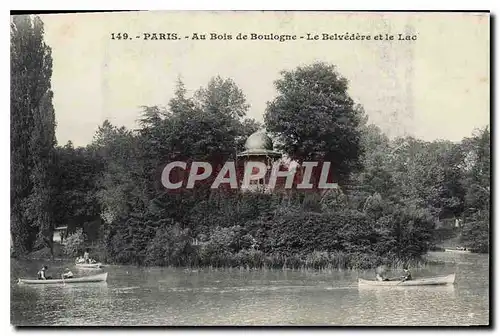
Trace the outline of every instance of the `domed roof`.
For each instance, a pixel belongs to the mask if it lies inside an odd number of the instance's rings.
[[[273,143],[270,137],[266,134],[265,130],[259,130],[249,136],[245,143],[245,151],[238,154],[237,156],[260,156],[281,157],[282,155],[281,153],[273,151]]]
[[[252,150],[250,151],[259,150],[273,150],[273,144],[271,138],[266,134],[264,130],[259,130],[249,136],[245,143],[245,146],[246,150]]]

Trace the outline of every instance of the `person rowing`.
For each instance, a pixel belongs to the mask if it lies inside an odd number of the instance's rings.
[[[409,270],[407,269],[409,268],[404,268],[403,270],[404,274],[403,274],[401,282],[402,281],[407,281],[412,280],[412,276]]]
[[[40,271],[38,271],[38,279],[40,280],[44,280],[51,279],[51,277],[47,276],[46,271],[48,270],[48,266],[44,265]]]
[[[70,269],[68,268],[66,268],[65,271],[66,272],[62,274],[62,278],[64,279],[73,278],[74,276]]]

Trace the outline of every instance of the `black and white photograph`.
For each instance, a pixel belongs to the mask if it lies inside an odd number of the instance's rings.
[[[148,11],[10,14],[10,322],[13,327],[324,326],[466,327],[490,325],[491,188],[490,89],[491,16],[489,12],[316,11]]]

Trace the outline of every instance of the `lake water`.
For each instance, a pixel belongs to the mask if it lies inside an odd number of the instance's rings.
[[[168,268],[139,268],[127,266],[108,266],[108,283],[100,284],[18,285],[15,280],[20,277],[33,278],[43,263],[11,261],[11,324],[18,326],[48,325],[63,326],[85,326],[190,325],[424,325],[430,326],[487,325],[489,320],[489,267],[487,255],[436,252],[429,255],[429,259],[438,260],[443,264],[428,266],[424,269],[413,270],[414,277],[439,275],[456,273],[456,284],[452,286],[383,288],[368,289],[358,288],[357,277],[373,278],[373,272],[355,271],[308,272],[275,270],[262,271],[230,270],[195,270]],[[49,274],[59,274],[67,264],[54,263]],[[93,270],[82,271],[74,270],[75,274],[96,274]]]

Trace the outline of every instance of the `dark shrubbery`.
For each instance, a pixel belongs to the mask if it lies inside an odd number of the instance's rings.
[[[191,240],[188,229],[181,229],[178,223],[172,226],[160,228],[152,240],[147,246],[146,251],[145,264],[149,265],[164,266],[182,266],[187,264],[191,264],[196,261],[196,256],[195,251],[191,243]]]
[[[378,265],[417,260],[428,250],[433,229],[433,223],[427,212],[415,207],[382,202],[380,195],[373,198],[361,211],[348,208],[318,212],[306,211],[303,204],[284,198],[280,200],[277,195],[255,194],[241,194],[232,199],[226,197],[203,202],[193,207],[184,218],[185,224],[161,218],[161,213],[147,213],[140,222],[137,218],[126,219],[124,227],[114,225],[115,231],[108,243],[109,255],[114,262],[164,266],[268,268],[366,268]]]
[[[466,247],[475,252],[483,253],[487,253],[489,250],[489,238],[490,234],[489,229],[490,217],[488,211],[482,211],[484,212],[475,213],[472,218],[472,221],[466,224],[462,229],[460,236],[460,240],[464,245]]]

